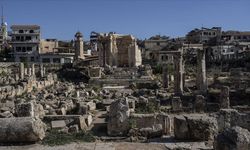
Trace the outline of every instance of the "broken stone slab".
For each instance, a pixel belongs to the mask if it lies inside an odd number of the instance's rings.
[[[70,126],[76,124],[78,125],[80,130],[85,130],[87,129],[86,118],[86,117],[79,115],[45,115],[43,119],[44,122],[48,122],[48,123],[53,121],[60,120],[66,120],[68,126]]]
[[[86,105],[88,106],[88,110],[95,110],[96,108],[96,103],[95,103],[92,101],[89,102],[88,101]]]
[[[218,131],[218,126],[216,118],[205,115],[197,114],[192,114],[188,115],[183,115],[175,116],[174,119],[174,134],[176,139],[181,140],[186,140],[205,141],[211,141],[213,140],[215,135],[217,135]]]
[[[66,127],[66,123],[65,120],[58,120],[54,121],[51,121],[51,128],[54,129],[62,129]]]
[[[86,121],[87,126],[90,126],[92,124],[93,120],[93,119],[92,115],[84,115],[84,117]]]
[[[78,125],[73,125],[69,127],[68,132],[71,133],[75,133],[79,132],[79,128]]]
[[[214,149],[217,150],[249,150],[250,148],[250,132],[246,129],[242,128],[238,126],[234,126],[236,127],[229,128],[225,130],[216,137],[214,143]]]
[[[30,117],[20,117],[16,118],[0,118],[0,142],[36,142],[43,139],[45,136],[46,125],[39,119],[34,118]]]

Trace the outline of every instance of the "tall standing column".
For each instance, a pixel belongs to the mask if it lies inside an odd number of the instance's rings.
[[[44,77],[44,73],[43,64],[41,63],[39,67],[40,73],[40,77]]]
[[[168,75],[169,77],[168,68],[168,64],[163,64],[162,69],[162,74],[163,74],[162,78],[163,82],[163,86],[164,88],[168,88],[169,84],[169,80]]]
[[[22,63],[20,63],[20,70],[19,71],[20,75],[20,79],[23,80],[24,78],[24,64]]]
[[[35,76],[35,64],[32,64],[32,75]]]
[[[206,94],[207,92],[207,86],[206,71],[205,53],[205,50],[202,49],[198,49],[197,52],[197,79],[196,85],[198,90],[201,92],[199,93]]]
[[[175,94],[178,95],[182,95],[183,93],[183,70],[184,72],[183,63],[182,52],[180,51],[174,55],[174,59],[175,73],[174,80],[175,88],[174,86],[175,92]]]

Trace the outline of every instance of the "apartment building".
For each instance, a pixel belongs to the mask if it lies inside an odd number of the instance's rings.
[[[40,26],[36,25],[12,25],[11,28],[12,32],[11,33],[11,40],[10,44],[12,45],[12,52],[16,63],[17,62],[36,62],[39,60],[40,42],[41,33],[40,32]]]

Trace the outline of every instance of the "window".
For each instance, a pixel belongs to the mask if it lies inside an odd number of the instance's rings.
[[[34,33],[34,30],[30,30],[30,33]]]
[[[30,61],[34,62],[34,57],[30,57]]]
[[[157,42],[156,45],[159,46],[160,46],[160,42]]]
[[[24,31],[23,30],[19,30],[19,33],[24,33]]]
[[[50,63],[50,59],[48,58],[43,58],[42,61],[44,63]]]
[[[168,60],[168,56],[166,54],[165,59]]]
[[[16,40],[19,41],[20,41],[20,36],[16,36]]]
[[[60,63],[60,58],[53,58],[53,63]]]
[[[26,48],[24,47],[22,47],[22,52],[26,52]]]
[[[32,47],[27,47],[27,51],[32,51]]]
[[[31,36],[26,36],[26,40],[30,41],[31,40]]]
[[[16,52],[21,52],[21,47],[16,47]]]

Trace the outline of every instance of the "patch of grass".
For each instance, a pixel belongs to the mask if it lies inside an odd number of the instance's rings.
[[[77,133],[63,133],[56,130],[51,130],[51,131],[47,133],[45,138],[42,140],[42,144],[45,145],[53,146],[60,145],[68,144],[74,142],[94,142],[95,140],[94,136],[89,132],[85,132],[81,131]]]

